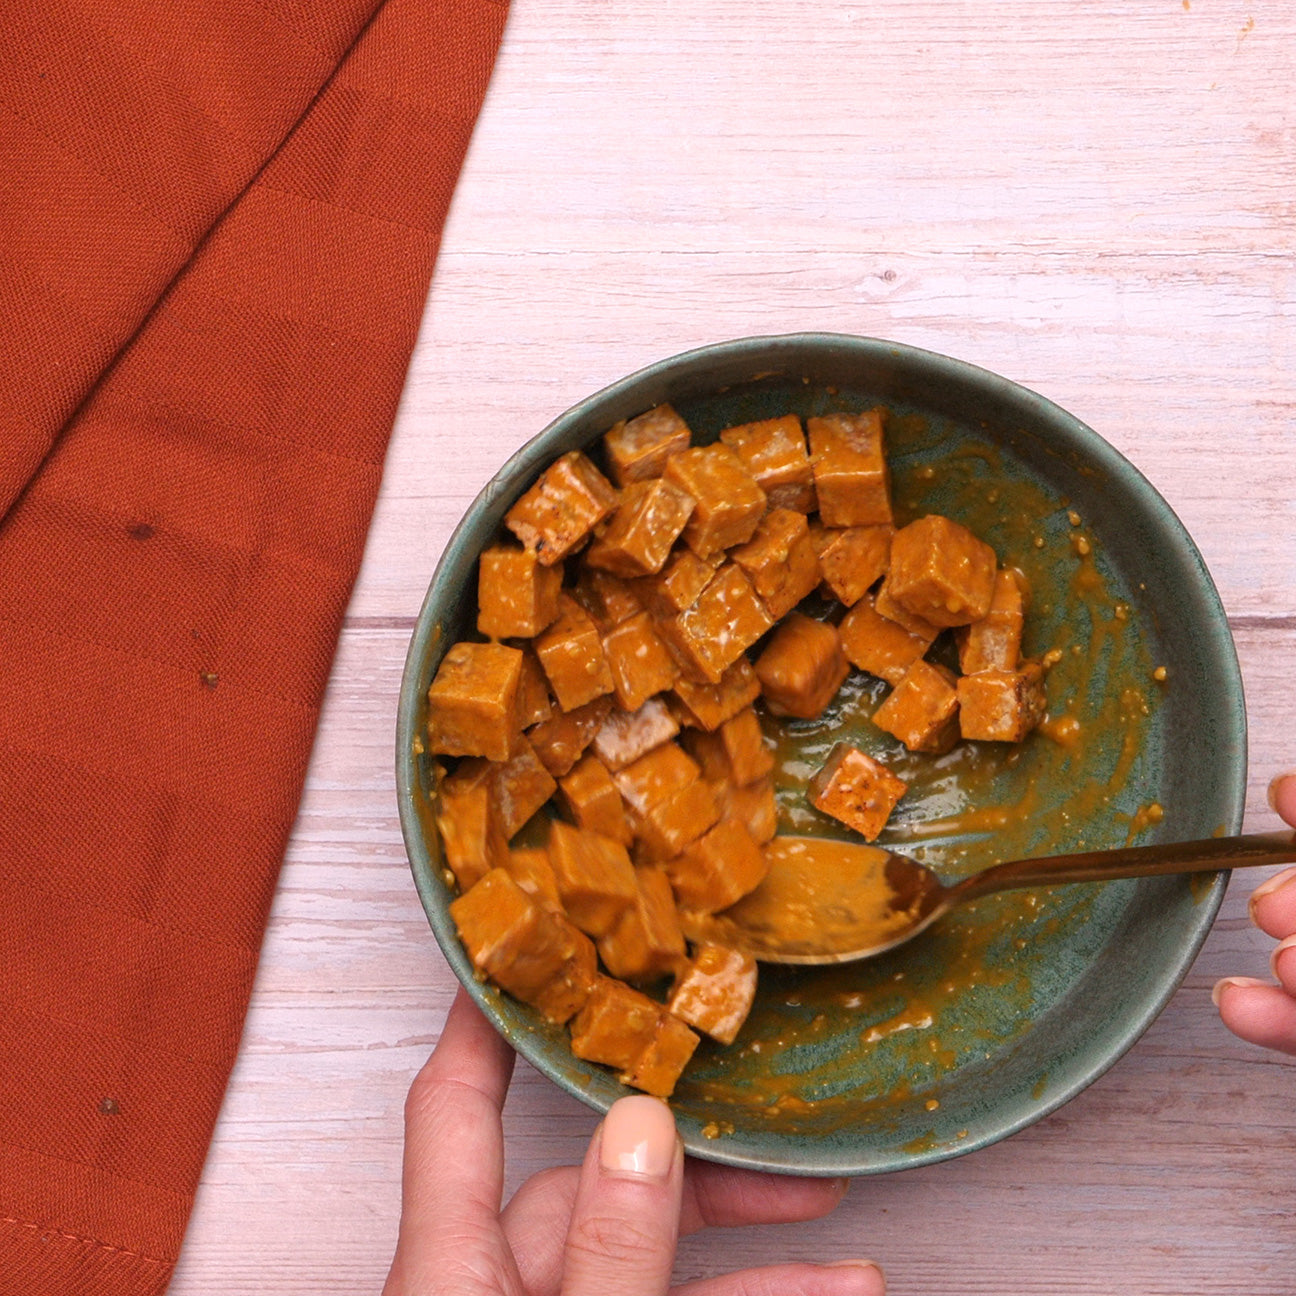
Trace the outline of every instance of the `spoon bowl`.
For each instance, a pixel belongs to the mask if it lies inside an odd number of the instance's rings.
[[[999,864],[951,884],[944,883],[930,868],[901,853],[861,843],[805,837],[776,837],[766,846],[769,872],[758,888],[719,915],[688,915],[684,926],[690,940],[729,944],[766,963],[814,965],[850,962],[874,957],[910,941],[957,905],[1003,890],[1296,863],[1296,831],[1218,837],[1201,840],[1024,859]]]

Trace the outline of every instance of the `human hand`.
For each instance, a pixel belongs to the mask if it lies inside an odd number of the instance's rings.
[[[1252,894],[1249,905],[1252,922],[1267,934],[1279,940],[1271,959],[1278,985],[1247,977],[1226,977],[1215,986],[1212,994],[1225,1025],[1242,1039],[1296,1056],[1296,867],[1270,877]],[[1276,778],[1270,788],[1270,803],[1288,824],[1296,826],[1296,773]]]
[[[783,1177],[684,1160],[670,1108],[656,1098],[635,1095],[615,1102],[592,1140],[583,1165],[543,1170],[523,1184],[503,1210],[504,1149],[501,1111],[515,1056],[461,988],[431,1058],[416,1078],[407,1099],[402,1211],[397,1248],[382,1296],[667,1296],[757,1296],[884,1296],[881,1272],[866,1260],[770,1266],[670,1287],[677,1237],[707,1227],[809,1220],[831,1212],[845,1192],[845,1181]]]

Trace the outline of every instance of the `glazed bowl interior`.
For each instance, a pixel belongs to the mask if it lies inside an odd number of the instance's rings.
[[[1006,858],[1239,831],[1245,786],[1245,715],[1236,655],[1217,593],[1193,543],[1167,504],[1135,469],[1095,433],[1047,400],[1002,378],[944,356],[874,339],[807,334],[738,340],[689,352],[627,377],[570,409],[503,466],[469,509],[436,569],[411,645],[399,705],[397,772],[402,825],[419,894],[447,961],[494,1023],[531,1064],[599,1111],[626,1092],[609,1070],[573,1057],[564,1031],[475,978],[448,914],[449,889],[431,816],[436,764],[420,750],[426,691],[447,646],[474,633],[477,554],[498,535],[505,511],[555,457],[577,447],[591,450],[612,423],[670,401],[703,443],[731,425],[795,411],[803,416],[884,405],[898,523],[935,511],[964,522],[1028,577],[1033,592],[1025,651],[1060,654],[1049,676],[1049,722],[1020,747],[965,743],[947,757],[927,761],[882,839],[953,878]],[[1072,886],[989,898],[953,915],[910,946],[868,963],[821,969],[762,968],[756,1007],[733,1047],[703,1043],[671,1099],[688,1152],[720,1162],[807,1174],[850,1175],[902,1169],[959,1154],[1001,1139],[1055,1109],[1112,1065],[1151,1023],[1186,974],[1223,898],[1225,876]],[[780,831],[836,833],[804,800],[804,772],[841,737],[888,759],[899,746],[868,721],[883,687],[856,672],[821,720],[766,725],[779,750]]]

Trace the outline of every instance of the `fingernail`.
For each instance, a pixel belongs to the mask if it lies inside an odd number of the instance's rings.
[[[870,1290],[880,1293],[885,1293],[885,1278],[880,1267],[873,1261],[863,1258],[852,1258],[839,1260],[826,1263],[825,1267],[834,1268],[855,1268],[866,1272],[871,1271],[873,1280]]]
[[[651,1096],[637,1095],[617,1100],[609,1110],[602,1126],[599,1156],[601,1169],[608,1174],[652,1180],[664,1180],[669,1177],[677,1157],[678,1139],[673,1115],[665,1103]]]
[[[1269,806],[1276,813],[1281,813],[1279,803],[1282,786],[1290,780],[1294,789],[1281,798],[1285,801],[1296,799],[1296,770],[1288,770],[1275,776],[1269,784],[1267,793]]]
[[[1254,890],[1248,902],[1249,910],[1254,921],[1255,914],[1254,909],[1256,902],[1282,888],[1296,880],[1296,868],[1289,868],[1278,873],[1267,879]]]
[[[1267,983],[1256,978],[1244,977],[1228,977],[1220,980],[1216,983],[1211,992],[1212,1000],[1216,1007],[1220,1007],[1220,1001],[1224,990],[1231,987],[1248,987],[1263,986]]]
[[[1270,962],[1271,968],[1275,977],[1279,977],[1278,967],[1277,966],[1280,955],[1285,951],[1292,948],[1296,948],[1296,935],[1287,937],[1276,946],[1271,955]]]

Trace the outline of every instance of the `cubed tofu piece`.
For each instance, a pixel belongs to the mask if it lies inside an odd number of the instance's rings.
[[[636,860],[644,862],[656,862],[668,860],[676,856],[719,820],[721,811],[718,795],[713,784],[699,779],[641,812],[631,811],[630,816],[636,839]]]
[[[885,765],[847,743],[838,743],[832,750],[825,765],[812,777],[808,786],[809,799],[815,807],[850,827],[869,841],[874,841],[882,831],[895,807],[907,789],[907,784],[891,772]]]
[[[647,612],[640,612],[604,633],[602,641],[604,656],[611,674],[617,702],[625,711],[635,711],[653,696],[672,687],[680,673],[680,668],[657,632],[655,624]]]
[[[581,566],[577,580],[571,591],[572,596],[587,612],[599,630],[600,634],[604,634],[644,610],[643,602],[632,584],[607,572]]]
[[[633,482],[660,477],[668,459],[689,447],[691,439],[690,429],[674,408],[666,403],[632,419],[620,422],[603,436],[604,452],[612,478],[621,487]]]
[[[680,742],[698,764],[704,777],[713,781],[742,785],[750,784],[770,773],[774,765],[774,753],[765,741],[759,719],[752,708],[747,707],[712,732],[701,730],[689,730]]]
[[[722,818],[734,819],[742,823],[758,843],[763,844],[771,840],[776,834],[778,826],[778,810],[772,777],[765,777],[745,785],[724,784],[718,787]]]
[[[669,742],[656,748],[630,765],[616,772],[613,777],[626,805],[635,812],[642,814],[653,805],[682,790],[701,776],[699,766],[675,743]]]
[[[442,659],[428,693],[427,724],[427,751],[434,754],[477,756],[500,761],[507,759],[521,727],[518,697],[522,666],[522,651],[502,644],[466,642],[455,643]]]
[[[554,819],[551,824],[547,850],[564,907],[570,919],[579,929],[596,938],[606,935],[635,900],[637,891],[633,868],[624,845],[612,838]]]
[[[594,755],[586,754],[558,784],[560,800],[577,826],[597,832],[629,846],[633,837],[621,796],[606,766]]]
[[[664,1011],[663,1006],[619,980],[599,975],[583,1006],[571,1022],[571,1048],[576,1057],[622,1070],[630,1066],[651,1042],[656,1032],[658,1022]]]
[[[822,588],[848,608],[853,606],[885,575],[889,565],[891,540],[895,530],[893,526],[884,525],[831,528],[816,525],[811,527],[811,539],[816,551],[822,575]]]
[[[766,495],[771,508],[789,508],[804,514],[814,511],[816,504],[812,467],[799,417],[793,413],[784,416],[731,427],[719,433],[719,440],[734,450]]]
[[[900,680],[911,665],[924,656],[936,637],[935,627],[930,627],[931,637],[915,635],[896,622],[879,614],[876,610],[871,596],[865,596],[849,609],[838,626],[838,630],[843,651],[851,664],[894,685]]]
[[[836,527],[888,524],[893,522],[889,477],[885,456],[882,409],[877,408],[858,414],[834,414],[806,420],[820,520],[825,526]]]
[[[986,670],[962,677],[957,684],[960,729],[964,738],[986,741],[1021,742],[1040,722],[1045,714],[1046,698],[1043,667],[1037,661],[1024,661],[1017,670]]]
[[[526,730],[551,718],[554,712],[547,681],[534,653],[529,647],[524,650],[518,689],[518,711],[521,728]]]
[[[685,961],[686,950],[676,911],[673,893],[668,879],[658,866],[646,866],[635,869],[639,890],[637,900],[622,916],[611,932],[597,942],[598,953],[607,971],[615,977],[634,982],[649,982],[674,973]]]
[[[819,716],[833,700],[850,670],[836,629],[833,625],[793,612],[781,622],[754,665],[766,704],[773,714],[807,719]]]
[[[494,869],[450,905],[450,912],[473,965],[514,997],[537,1006],[546,1017],[560,1024],[580,1008],[593,986],[594,952],[591,945],[560,915],[544,909],[528,896],[504,869]]]
[[[592,747],[595,754],[609,771],[617,771],[633,763],[656,748],[673,739],[679,732],[679,723],[661,699],[651,698],[633,712],[613,709],[594,738]]]
[[[734,819],[722,819],[664,865],[680,906],[693,912],[712,913],[727,908],[759,885],[768,870],[768,863],[761,848],[742,823]]]
[[[561,911],[561,900],[552,866],[549,861],[547,851],[542,847],[521,847],[510,849],[505,867],[518,886],[543,908]]]
[[[670,618],[658,622],[659,633],[680,666],[681,674],[699,682],[718,683],[726,670],[774,624],[773,619],[740,569],[734,563],[725,563],[692,606]]]
[[[578,548],[593,532],[595,527],[613,512],[618,502],[618,492],[581,451],[571,451],[557,459],[505,514],[504,523],[527,549],[534,551],[543,566],[553,565]]]
[[[898,738],[909,750],[938,754],[949,750],[957,740],[959,734],[957,721],[958,697],[954,674],[941,666],[922,659],[913,663],[873,715],[873,724]]]
[[[680,1020],[664,1011],[658,1020],[654,1036],[618,1077],[623,1083],[663,1099],[671,1095],[684,1069],[700,1042],[699,1036]]]
[[[537,755],[551,775],[557,779],[569,772],[587,748],[612,709],[613,699],[609,694],[568,712],[557,712],[550,718],[528,730],[526,735]]]
[[[453,774],[442,785],[442,795],[459,785],[472,781],[484,781],[506,837],[511,837],[545,804],[556,789],[556,783],[525,737],[519,736],[513,753],[506,762],[488,762],[481,758],[470,758],[462,762]]]
[[[629,579],[655,574],[660,571],[694,510],[693,498],[668,480],[658,479],[632,483],[623,491],[619,507],[605,528],[591,543],[584,560],[592,567]]]
[[[530,638],[538,634],[556,618],[559,610],[558,601],[563,579],[563,564],[541,565],[534,551],[498,543],[482,551],[479,563],[477,628],[481,634],[498,639],[514,637]]]
[[[436,800],[434,816],[442,846],[444,861],[454,875],[462,891],[469,889],[489,871],[506,865],[508,860],[508,841],[486,780],[445,787],[444,781]]]
[[[676,710],[684,724],[713,731],[760,696],[760,682],[747,656],[741,656],[722,673],[720,681],[714,684],[677,680],[671,689]]]
[[[714,577],[723,555],[711,560],[703,560],[685,546],[675,550],[657,575],[640,579],[634,585],[646,608],[659,618],[670,617],[690,607]]]
[[[706,446],[690,448],[672,456],[667,462],[663,476],[694,499],[695,507],[683,531],[684,542],[700,557],[706,559],[750,538],[766,508],[766,496],[739,457],[730,447],[718,442]]]
[[[699,947],[676,981],[667,1004],[668,1011],[692,1027],[727,1045],[733,1042],[751,1010],[757,986],[757,968],[755,960],[747,953],[713,944],[707,944]]]
[[[600,633],[588,613],[573,599],[563,594],[560,600],[560,616],[534,643],[534,648],[554,696],[563,711],[570,711],[614,690],[614,682],[604,654]]]
[[[928,515],[900,529],[892,539],[887,588],[891,597],[913,614],[936,626],[947,627],[969,624],[987,616],[994,593],[997,562],[994,550],[962,525],[940,515]]]
[[[730,559],[742,569],[772,618],[776,621],[790,611],[819,585],[821,572],[805,515],[793,509],[770,509],[761,520],[751,540],[730,550]]]
[[[957,631],[960,671],[966,675],[988,670],[1014,671],[1019,662],[1026,604],[1025,576],[1014,570],[1001,570],[996,573],[994,592],[989,610],[984,618]]]
[[[910,634],[931,644],[944,628],[933,624],[912,612],[904,605],[895,600],[890,591],[888,574],[870,597],[875,611],[884,618],[902,627]]]

